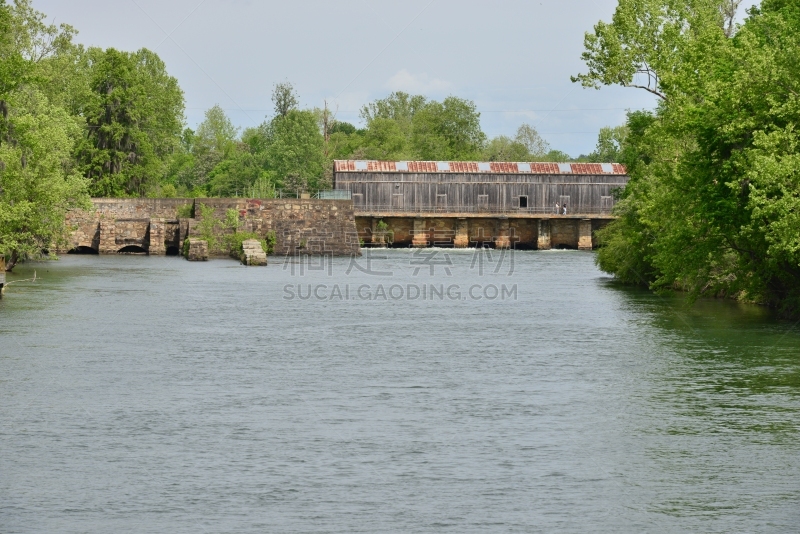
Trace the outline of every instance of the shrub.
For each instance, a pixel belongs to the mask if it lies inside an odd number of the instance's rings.
[[[186,205],[179,206],[176,211],[176,218],[194,218],[194,208],[193,204],[184,204]]]

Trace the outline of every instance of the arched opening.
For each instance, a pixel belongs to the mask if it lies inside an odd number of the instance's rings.
[[[128,245],[119,250],[117,254],[147,254],[146,250],[140,246],[136,245]]]
[[[98,251],[92,247],[84,246],[79,246],[68,251],[68,254],[83,255],[97,255]]]
[[[175,246],[168,246],[166,250],[166,255],[169,256],[176,256],[180,255],[180,251],[179,247]]]

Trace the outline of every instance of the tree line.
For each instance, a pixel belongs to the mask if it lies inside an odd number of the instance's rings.
[[[501,135],[489,140],[480,125],[480,115],[473,102],[453,96],[437,101],[418,95],[396,92],[363,106],[360,112],[364,128],[336,119],[333,111],[327,108],[300,109],[297,95],[291,83],[286,82],[275,85],[272,98],[275,110],[272,117],[255,128],[237,129],[218,105],[209,109],[197,130],[185,129],[181,136],[180,145],[166,163],[164,175],[149,193],[158,196],[248,196],[270,198],[278,190],[289,192],[320,190],[331,186],[334,159],[494,161],[573,161],[568,154],[551,148],[532,126],[523,123],[513,137]],[[580,162],[613,155],[601,147],[617,146],[600,141],[598,150],[587,156],[580,156]],[[621,129],[607,128],[603,131],[619,133]]]
[[[278,190],[293,192],[330,187],[333,159],[341,158],[455,160],[571,160],[569,155],[552,149],[531,125],[521,125],[516,135],[487,138],[480,125],[480,115],[473,102],[453,96],[437,101],[399,91],[362,107],[363,128],[338,120],[328,107],[301,109],[297,94],[289,82],[276,84],[272,93],[274,112],[257,127],[238,130],[218,105],[208,110],[196,131],[186,127],[184,95],[177,80],[170,76],[158,55],[146,49],[131,52],[82,46],[74,40],[78,32],[68,24],[53,25],[45,23],[45,15],[32,8],[31,0],[0,1],[3,23],[2,62],[0,94],[3,103],[6,138],[13,139],[15,125],[25,114],[47,113],[67,133],[58,146],[66,152],[65,176],[82,177],[89,195],[99,197],[151,196],[271,196]]]
[[[573,78],[587,87],[615,84],[643,89],[657,96],[659,103],[656,111],[628,113],[627,134],[619,148],[619,159],[629,167],[630,183],[620,194],[615,213],[620,217],[600,233],[599,266],[624,282],[647,285],[656,290],[679,288],[693,296],[724,296],[776,306],[788,314],[800,314],[800,62],[800,4],[795,0],[762,0],[761,5],[750,9],[744,22],[737,26],[733,21],[740,0],[620,0],[611,23],[600,22],[586,36],[584,57],[589,71]]]

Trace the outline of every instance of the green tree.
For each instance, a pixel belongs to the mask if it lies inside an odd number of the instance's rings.
[[[414,159],[414,155],[410,146],[409,140],[398,121],[382,117],[377,117],[371,120],[363,139],[363,158],[374,160],[399,160]]]
[[[602,85],[619,85],[644,89],[665,101],[672,92],[691,93],[713,51],[719,48],[725,37],[719,30],[725,23],[720,7],[721,0],[620,0],[611,23],[599,22],[594,28],[594,33],[587,33],[584,40],[585,50],[582,56],[588,67],[588,72],[572,77],[572,82],[579,82],[585,87],[598,88]]]
[[[272,99],[276,115],[282,117],[287,116],[290,111],[297,109],[299,102],[296,91],[294,89],[293,85],[287,81],[275,85],[272,95]]]
[[[319,128],[316,115],[311,111],[291,110],[284,116],[278,115],[260,128],[265,148],[264,153],[267,170],[273,172],[279,182],[286,182],[288,177],[297,177],[306,181],[307,187],[313,190],[327,186],[323,180],[326,161],[323,154],[324,140]],[[295,187],[306,185],[297,182],[297,178],[291,180]]]
[[[207,188],[217,166],[227,159],[235,157],[237,146],[238,129],[234,126],[223,110],[218,104],[206,111],[204,120],[198,127],[192,138],[191,152],[194,163],[194,171],[190,185],[192,189],[199,188]]]
[[[413,95],[403,92],[393,92],[387,98],[377,100],[362,107],[360,115],[369,128],[374,120],[381,119],[395,121],[400,129],[406,137],[410,140],[412,133],[412,121],[417,112],[424,108],[428,102],[424,96],[418,95]]]
[[[231,144],[235,142],[239,134],[239,129],[233,125],[233,124],[219,105],[216,105],[206,111],[204,121],[199,125],[195,135],[195,143],[203,143],[220,153],[224,153]]]
[[[480,115],[473,102],[451,96],[440,102],[429,102],[412,117],[412,148],[423,160],[474,160],[480,157],[486,138],[480,127]]]
[[[549,144],[539,134],[533,126],[523,123],[518,129],[514,139],[501,135],[490,140],[483,152],[483,159],[490,161],[541,161],[546,159],[550,150]]]
[[[193,151],[195,142],[195,132],[189,128],[186,128],[181,135],[179,144],[173,152],[166,158],[164,175],[161,180],[160,186],[169,185],[175,188],[177,196],[198,196],[194,190],[197,184],[196,161]],[[150,190],[155,194],[158,194],[158,187],[154,190]]]
[[[328,155],[331,160],[338,159],[345,159],[354,158],[357,152],[359,152],[357,159],[365,159],[365,138],[367,130],[358,130],[353,124],[336,121],[329,132],[328,151]]]
[[[531,161],[530,153],[525,145],[507,136],[500,135],[490,140],[483,151],[482,158],[487,161],[499,161],[503,162],[510,161]]]
[[[86,105],[90,98],[88,60],[86,52],[82,46],[74,44],[73,40],[78,31],[68,24],[49,24],[45,23],[46,15],[33,9],[30,0],[15,0],[9,10],[13,24],[8,35],[12,36],[15,48],[27,63],[26,77],[18,76],[18,81],[32,84],[47,97],[51,104],[63,108],[73,115],[82,116]]]
[[[622,156],[621,152],[626,140],[629,129],[627,125],[623,125],[615,127],[602,127],[599,133],[597,145],[595,151],[589,155],[588,160],[592,162],[618,162]]]
[[[78,159],[83,164],[86,176],[90,179],[90,191],[94,196],[143,195],[164,172],[167,157],[176,149],[182,128],[184,103],[183,94],[174,78],[167,74],[164,63],[154,53],[144,49],[134,53],[112,50],[89,49],[91,99],[84,112],[87,125],[87,135],[77,150]]]
[[[526,124],[522,124],[518,129],[515,136],[514,141],[524,146],[528,153],[531,160],[537,160],[543,158],[550,150],[550,146],[548,142],[542,138],[538,132],[533,126]]]
[[[18,26],[11,8],[6,4],[5,0],[0,0],[0,106],[1,110],[7,117],[7,111],[8,104],[6,99],[10,93],[28,81],[31,69],[30,61],[24,57],[22,51],[17,42]]]
[[[85,180],[70,162],[74,141],[80,137],[80,125],[62,109],[51,105],[44,94],[34,89],[22,89],[9,96],[10,112],[3,120],[7,127],[8,138],[0,141],[0,253],[7,257],[6,270],[10,271],[21,260],[38,256],[64,238],[66,213],[69,209],[88,206]]]
[[[551,150],[541,158],[541,161],[548,162],[569,162],[574,159],[568,154],[564,152],[559,150],[554,149]]]
[[[233,150],[221,161],[216,165],[211,174],[209,186],[209,192],[214,196],[226,197],[246,195],[248,190],[261,178],[271,177],[263,168],[262,158],[257,154],[251,153],[247,144],[241,142],[236,144]]]
[[[674,48],[671,62],[682,67],[663,88],[666,101],[653,113],[631,113],[628,120],[629,131],[619,152],[632,177],[615,208],[619,218],[598,235],[604,245],[597,256],[600,267],[625,281],[645,283],[656,289],[682,288],[694,296],[703,294],[731,296],[781,307],[787,313],[800,313],[800,176],[800,137],[796,126],[800,121],[800,73],[796,52],[800,47],[800,4],[783,0],[765,0],[729,40],[718,18],[710,17],[689,19],[686,34],[697,39]],[[697,46],[709,42],[718,43],[713,47]]]

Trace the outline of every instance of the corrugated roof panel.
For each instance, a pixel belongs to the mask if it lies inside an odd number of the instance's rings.
[[[336,172],[404,172],[425,173],[448,172],[471,173],[487,172],[498,173],[565,174],[563,173],[590,175],[611,174],[625,175],[627,171],[624,165],[616,163],[578,163],[524,162],[457,162],[413,161],[394,162],[388,161],[336,160],[334,164]]]
[[[351,172],[355,171],[354,161],[350,160],[338,160],[335,162],[336,166],[336,170],[342,172]]]
[[[492,172],[505,173],[517,173],[518,169],[516,163],[502,162],[491,162],[491,168]]]
[[[379,161],[368,161],[368,172],[396,172],[395,162]]]
[[[450,162],[450,170],[453,172],[471,173],[475,173],[480,172],[479,163],[473,162]]]
[[[553,163],[531,163],[532,172],[538,174],[558,174],[559,170],[557,164]]]
[[[597,163],[571,163],[572,173],[579,174],[602,174],[604,173],[602,165]]]
[[[409,172],[437,172],[436,166],[436,162],[418,161],[413,162],[409,162]]]

